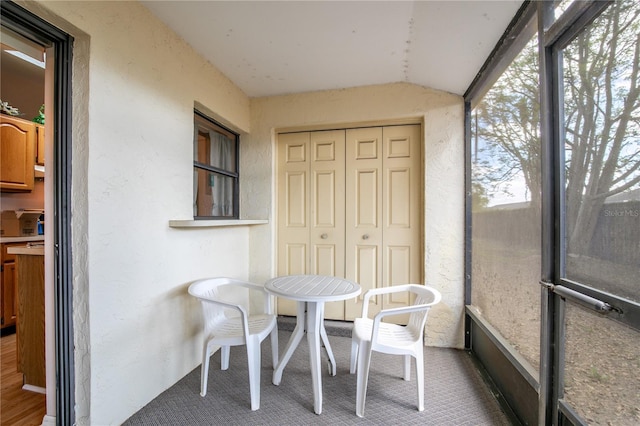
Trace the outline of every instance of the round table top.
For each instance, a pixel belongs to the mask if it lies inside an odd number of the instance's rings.
[[[361,293],[361,287],[356,283],[342,278],[329,276],[313,275],[292,275],[273,278],[265,283],[265,289],[272,294],[296,301],[325,302],[344,300],[357,296]]]

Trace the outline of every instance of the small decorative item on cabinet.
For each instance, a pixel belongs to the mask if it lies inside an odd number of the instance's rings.
[[[16,108],[11,106],[8,102],[2,101],[0,98],[0,112],[11,116],[17,116],[21,115],[20,111]]]
[[[43,125],[45,124],[45,120],[44,109],[45,108],[44,103],[40,108],[37,116],[33,118],[33,122]]]

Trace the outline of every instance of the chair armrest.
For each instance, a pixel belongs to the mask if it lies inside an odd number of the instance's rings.
[[[235,280],[232,285],[244,287],[248,289],[267,293],[265,289],[264,291],[264,286],[255,283],[244,281]]]
[[[405,314],[416,312],[427,309],[436,304],[437,303],[431,302],[432,303],[417,305],[413,305],[405,307],[393,308],[382,310],[374,316],[374,321],[379,321],[383,318],[389,316]]]
[[[263,294],[263,306],[264,312],[271,315],[273,312],[272,296],[265,290],[263,285],[261,285],[251,282],[246,281],[234,280],[233,284],[228,284],[234,286],[247,288],[248,290],[257,292]]]
[[[368,318],[368,311],[369,301],[371,297],[385,294],[401,292],[411,292],[412,288],[419,287],[422,289],[427,289],[433,293],[434,299],[429,305],[436,305],[441,299],[441,294],[435,289],[429,286],[414,284],[403,284],[394,286],[377,288],[371,289],[366,292],[363,297],[362,318]],[[400,310],[405,308],[396,308]],[[399,313],[405,313],[404,311]]]
[[[418,284],[404,284],[402,285],[398,285],[386,287],[374,288],[367,291],[367,294],[373,295],[377,295],[391,293],[406,291],[410,291],[413,286]],[[426,287],[425,285],[421,287]]]
[[[247,283],[250,285],[245,286],[251,291],[257,292],[263,295],[263,309],[266,314],[272,315],[274,314],[273,309],[273,300],[275,296],[271,295],[265,290],[264,286],[252,283]]]
[[[379,312],[374,316],[371,337],[372,344],[376,344],[377,339],[378,335],[378,330],[381,322],[384,317],[405,314],[410,314],[410,313],[428,310],[434,305],[438,303],[439,299],[426,304],[414,305],[409,306],[405,307],[395,308],[386,309]]]
[[[212,299],[200,296],[197,296],[197,299],[203,302],[210,303],[225,307],[226,308],[237,310],[243,315],[247,315],[246,309],[243,306],[239,305]]]
[[[253,283],[244,283],[248,285],[242,285],[247,288],[251,291],[257,292],[263,295],[263,309],[266,314],[273,315],[273,305],[272,301],[274,296],[268,293],[264,288],[264,286]]]
[[[197,299],[204,303],[209,303],[221,306],[230,309],[236,310],[240,312],[242,320],[243,328],[243,332],[245,337],[249,336],[249,329],[248,314],[246,310],[243,306],[220,301],[218,300],[211,299],[204,297],[198,296]]]

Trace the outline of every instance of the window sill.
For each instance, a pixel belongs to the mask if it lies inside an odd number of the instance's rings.
[[[248,220],[241,219],[237,220],[170,220],[168,225],[172,228],[206,228],[219,227],[242,226],[268,224],[269,220]]]

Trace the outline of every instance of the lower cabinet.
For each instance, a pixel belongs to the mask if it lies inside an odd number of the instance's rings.
[[[18,312],[17,299],[17,291],[16,270],[15,255],[7,253],[7,248],[17,246],[24,245],[24,243],[8,244],[1,244],[1,262],[2,272],[0,275],[0,292],[2,299],[0,306],[0,327],[4,328],[16,325],[16,320]]]
[[[16,259],[18,292],[17,348],[19,360],[19,367],[24,377],[23,381],[25,386],[40,388],[46,388],[45,339],[44,296],[44,255],[18,254]]]

